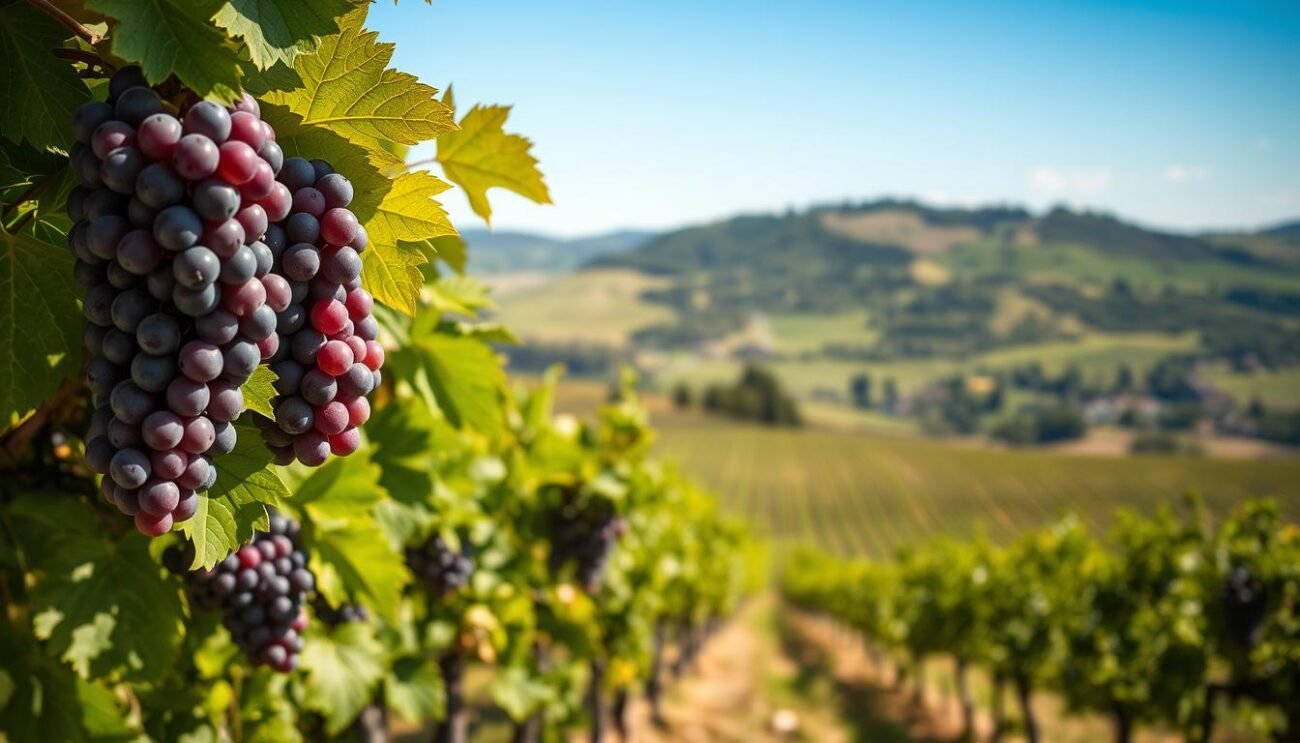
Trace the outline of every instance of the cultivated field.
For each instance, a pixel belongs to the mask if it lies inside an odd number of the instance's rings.
[[[729,507],[752,518],[778,540],[807,540],[843,552],[887,556],[898,548],[933,534],[984,535],[999,541],[1072,512],[1099,532],[1107,527],[1116,508],[1130,507],[1148,511],[1163,503],[1177,503],[1180,495],[1193,490],[1203,495],[1211,511],[1222,512],[1249,496],[1277,497],[1293,519],[1300,516],[1300,460],[1231,461],[1184,458],[1104,458],[1051,453],[992,450],[917,439],[883,437],[818,430],[777,430],[700,418],[692,419],[663,417],[660,447],[689,473],[713,487]]]

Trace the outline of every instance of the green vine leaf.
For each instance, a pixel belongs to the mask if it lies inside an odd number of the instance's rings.
[[[37,637],[49,642],[51,648],[84,678],[101,677],[120,672],[135,677],[147,677],[173,665],[180,640],[182,623],[181,603],[177,584],[167,580],[148,553],[149,540],[132,532],[117,543],[93,539],[68,540],[45,570],[45,576],[33,592],[34,626]]]
[[[12,234],[0,230],[0,416],[0,427],[11,424],[51,395],[67,376],[75,372],[80,363],[80,316],[72,280],[73,260],[68,252],[27,232]]]
[[[444,687],[439,669],[428,659],[416,657],[403,657],[394,661],[384,683],[384,700],[398,718],[410,723],[417,723],[423,720],[440,719],[444,713]]]
[[[89,91],[69,65],[53,56],[52,50],[63,45],[67,32],[49,17],[26,3],[18,2],[0,6],[0,54],[6,62],[7,69],[0,79],[0,135],[14,142],[26,142],[38,148],[54,147],[67,148],[72,142],[69,123],[75,109],[89,98]]]
[[[109,17],[109,33],[113,53],[121,58],[138,63],[147,79],[155,85],[173,74],[201,97],[228,103],[239,97],[241,90],[241,69],[238,49],[210,20],[218,11],[218,3],[213,0],[85,0],[88,7]]]
[[[384,648],[374,636],[372,627],[368,623],[350,622],[340,625],[331,632],[310,636],[301,656],[301,666],[305,672],[306,706],[322,714],[325,719],[327,732],[332,735],[342,732],[371,700],[378,684],[384,675]]]
[[[410,352],[416,355],[418,363],[425,371],[437,405],[451,422],[458,427],[469,426],[490,436],[499,431],[502,425],[500,398],[505,386],[505,374],[500,362],[490,346],[471,337],[459,337],[437,332],[431,332],[414,338]]]
[[[461,120],[459,130],[443,133],[437,139],[437,158],[447,177],[465,191],[472,210],[490,225],[492,211],[486,195],[488,188],[499,187],[512,191],[539,204],[551,204],[551,198],[536,160],[531,153],[531,141],[520,135],[505,133],[504,126],[511,109],[507,106],[474,106]],[[444,99],[451,105],[451,90]]]
[[[249,410],[260,414],[269,419],[274,419],[274,410],[272,402],[276,395],[274,385],[278,377],[268,366],[259,366],[241,388],[245,406]]]
[[[200,497],[199,509],[193,517],[180,524],[180,530],[195,546],[195,559],[190,569],[211,568],[240,546],[252,539],[255,530],[264,531],[270,527],[266,506],[289,496],[288,490],[270,465],[269,456],[258,431],[249,424],[236,424],[238,436],[237,448],[219,459],[217,481],[212,489]]]
[[[299,54],[309,50],[318,42],[318,38],[339,33],[336,17],[343,15],[353,3],[349,0],[227,0],[212,20],[233,36],[243,38],[248,48],[251,60],[259,69],[268,69],[280,61],[291,66]]]
[[[366,11],[364,5],[339,20],[340,33],[323,39],[315,51],[298,55],[292,64],[304,83],[299,89],[270,94],[268,100],[284,105],[301,117],[306,125],[323,127],[371,150],[383,150],[387,143],[410,145],[436,137],[455,128],[450,109],[436,99],[436,89],[421,83],[413,76],[387,67],[393,52],[393,45],[378,42],[378,34],[363,29]]]

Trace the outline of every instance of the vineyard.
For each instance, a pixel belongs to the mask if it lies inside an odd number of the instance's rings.
[[[1281,742],[1300,736],[1300,710],[1296,707],[1297,661],[1300,540],[1271,503],[1250,500],[1213,525],[1194,501],[1180,515],[1166,507],[1150,518],[1123,511],[1104,543],[1073,519],[1027,534],[1000,548],[983,541],[933,540],[904,551],[892,562],[849,561],[817,552],[803,552],[789,564],[783,583],[788,598],[807,608],[833,617],[897,663],[896,681],[923,690],[922,664],[929,658],[946,657],[952,664],[957,699],[963,711],[965,738],[975,730],[976,704],[969,685],[971,668],[980,668],[992,677],[993,740],[1011,731],[1005,696],[1015,694],[1019,730],[1031,742],[1044,739],[1031,696],[1036,689],[1051,689],[1064,698],[1069,712],[1110,715],[1116,743],[1129,743],[1140,728],[1154,726],[1180,731],[1188,741],[1210,741],[1220,715],[1231,713],[1234,722]]]
[[[1202,495],[1209,511],[1222,515],[1248,497],[1275,497],[1288,519],[1300,518],[1300,464],[1290,459],[1251,461],[1147,457],[1090,457],[1042,452],[999,451],[917,439],[843,434],[818,430],[779,430],[709,419],[662,416],[661,450],[681,463],[683,469],[720,492],[727,507],[763,526],[771,537],[791,542],[811,541],[843,554],[889,558],[897,549],[935,535],[970,537],[980,535],[1001,542],[1072,513],[1099,533],[1109,526],[1117,508],[1128,507],[1150,512],[1192,490]]]
[[[718,512],[713,497],[651,454],[654,433],[630,375],[612,400],[583,422],[552,412],[556,376],[529,390],[511,384],[490,344],[512,340],[509,330],[482,318],[487,290],[464,274],[467,250],[437,198],[455,187],[485,222],[492,216],[487,190],[502,187],[540,204],[551,199],[528,140],[505,130],[509,107],[482,104],[459,112],[453,98],[388,65],[394,50],[365,27],[368,4],[349,0],[207,3],[34,0],[0,6],[0,42],[13,70],[0,92],[0,562],[0,740],[384,741],[399,724],[449,742],[469,739],[466,676],[485,671],[490,705],[510,719],[516,741],[552,740],[584,728],[598,741],[609,724],[621,727],[634,691],[658,713],[668,655],[688,662],[708,632],[756,583],[756,551],[743,526]],[[408,151],[422,143],[437,149],[431,161],[408,165]]]

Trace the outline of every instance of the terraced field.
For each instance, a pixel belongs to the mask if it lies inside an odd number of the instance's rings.
[[[729,507],[751,518],[778,540],[809,540],[843,552],[887,556],[900,547],[938,533],[958,535],[984,534],[999,541],[1072,512],[1099,532],[1107,527],[1116,508],[1127,506],[1148,511],[1163,503],[1175,503],[1185,491],[1200,492],[1213,512],[1222,512],[1249,496],[1277,497],[1292,518],[1300,518],[1300,460],[1240,461],[1132,457],[1108,458],[983,449],[917,439],[876,437],[819,430],[775,430],[691,416],[664,415],[659,420],[663,428],[659,446],[689,471],[716,489]]]

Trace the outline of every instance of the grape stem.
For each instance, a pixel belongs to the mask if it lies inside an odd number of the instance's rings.
[[[98,35],[92,32],[77,20],[47,0],[27,0],[29,4],[49,15],[76,35],[93,45],[102,40]]]

